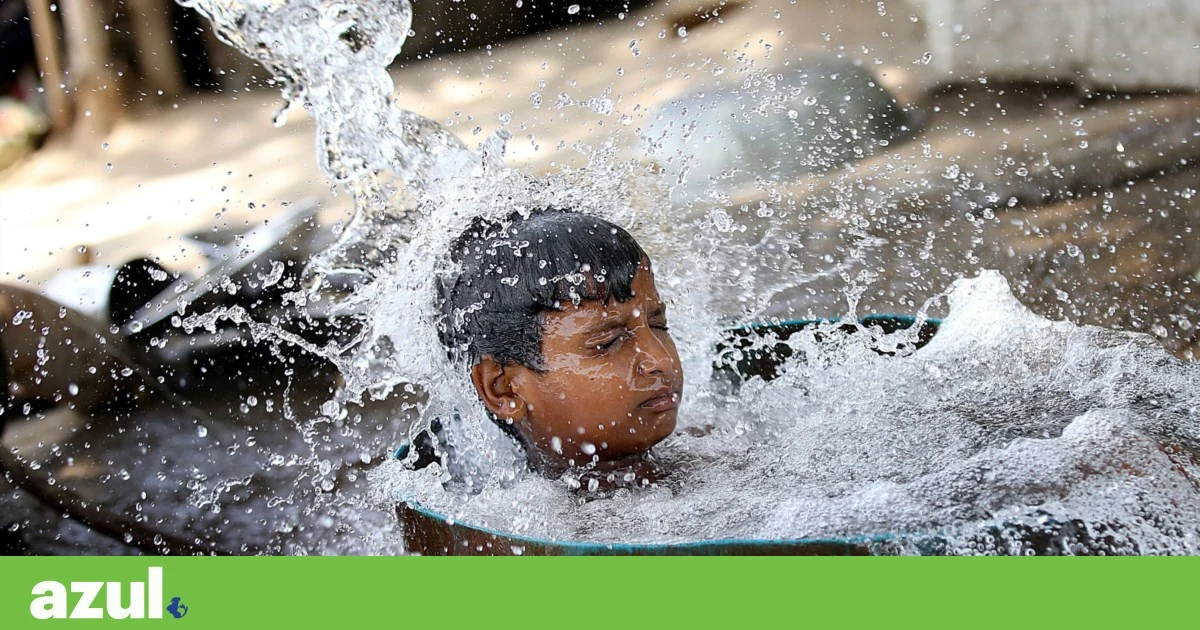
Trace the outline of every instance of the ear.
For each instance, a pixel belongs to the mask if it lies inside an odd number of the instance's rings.
[[[528,412],[526,403],[515,390],[513,381],[514,373],[519,367],[499,363],[489,356],[484,356],[472,369],[472,381],[479,396],[487,409],[496,416],[516,423],[524,419]]]

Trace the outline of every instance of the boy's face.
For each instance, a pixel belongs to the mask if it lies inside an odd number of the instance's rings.
[[[678,353],[667,329],[665,306],[660,299],[647,261],[638,269],[632,285],[634,296],[625,302],[590,300],[577,304],[565,303],[562,310],[543,313],[542,345],[543,373],[519,366],[505,366],[512,397],[492,411],[505,418],[511,418],[528,443],[546,463],[583,465],[594,460],[611,461],[642,453],[671,434],[676,424],[677,409],[684,382]]]

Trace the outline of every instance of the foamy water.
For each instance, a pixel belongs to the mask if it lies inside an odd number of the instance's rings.
[[[672,473],[654,488],[618,491],[609,498],[591,500],[563,483],[524,473],[516,483],[498,481],[474,496],[442,488],[447,476],[437,465],[414,473],[395,461],[377,469],[374,479],[392,501],[415,500],[458,521],[539,538],[570,541],[664,543],[727,538],[784,539],[823,537],[899,536],[914,542],[937,538],[953,553],[996,552],[998,541],[983,535],[995,529],[1081,521],[1108,553],[1195,553],[1200,551],[1200,467],[1192,454],[1200,439],[1200,367],[1175,360],[1147,336],[1043,320],[1016,302],[999,274],[958,282],[949,295],[951,313],[929,346],[906,356],[886,357],[873,352],[869,335],[854,335],[830,342],[805,342],[806,357],[773,382],[753,380],[729,403],[686,405],[680,414],[698,414],[718,428],[709,436],[678,435],[655,448],[656,455]]]

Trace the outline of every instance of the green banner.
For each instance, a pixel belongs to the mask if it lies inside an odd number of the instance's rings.
[[[1200,559],[1192,558],[724,558],[308,558],[5,558],[0,561],[0,628],[151,624],[209,628],[269,627],[344,628],[349,624],[376,623],[391,627],[491,627],[508,621],[523,628],[589,626],[643,627],[652,624],[739,628],[747,624],[843,626],[1035,627],[1055,622],[1102,627],[1176,623],[1193,626],[1190,600]]]

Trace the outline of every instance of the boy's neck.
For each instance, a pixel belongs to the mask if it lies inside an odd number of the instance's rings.
[[[573,486],[578,484],[580,490],[608,490],[649,486],[657,483],[663,472],[654,456],[648,451],[618,459],[590,462],[584,466],[574,465],[570,462],[558,459],[551,460],[539,454],[530,453],[530,466],[536,472],[549,479],[563,479]]]

